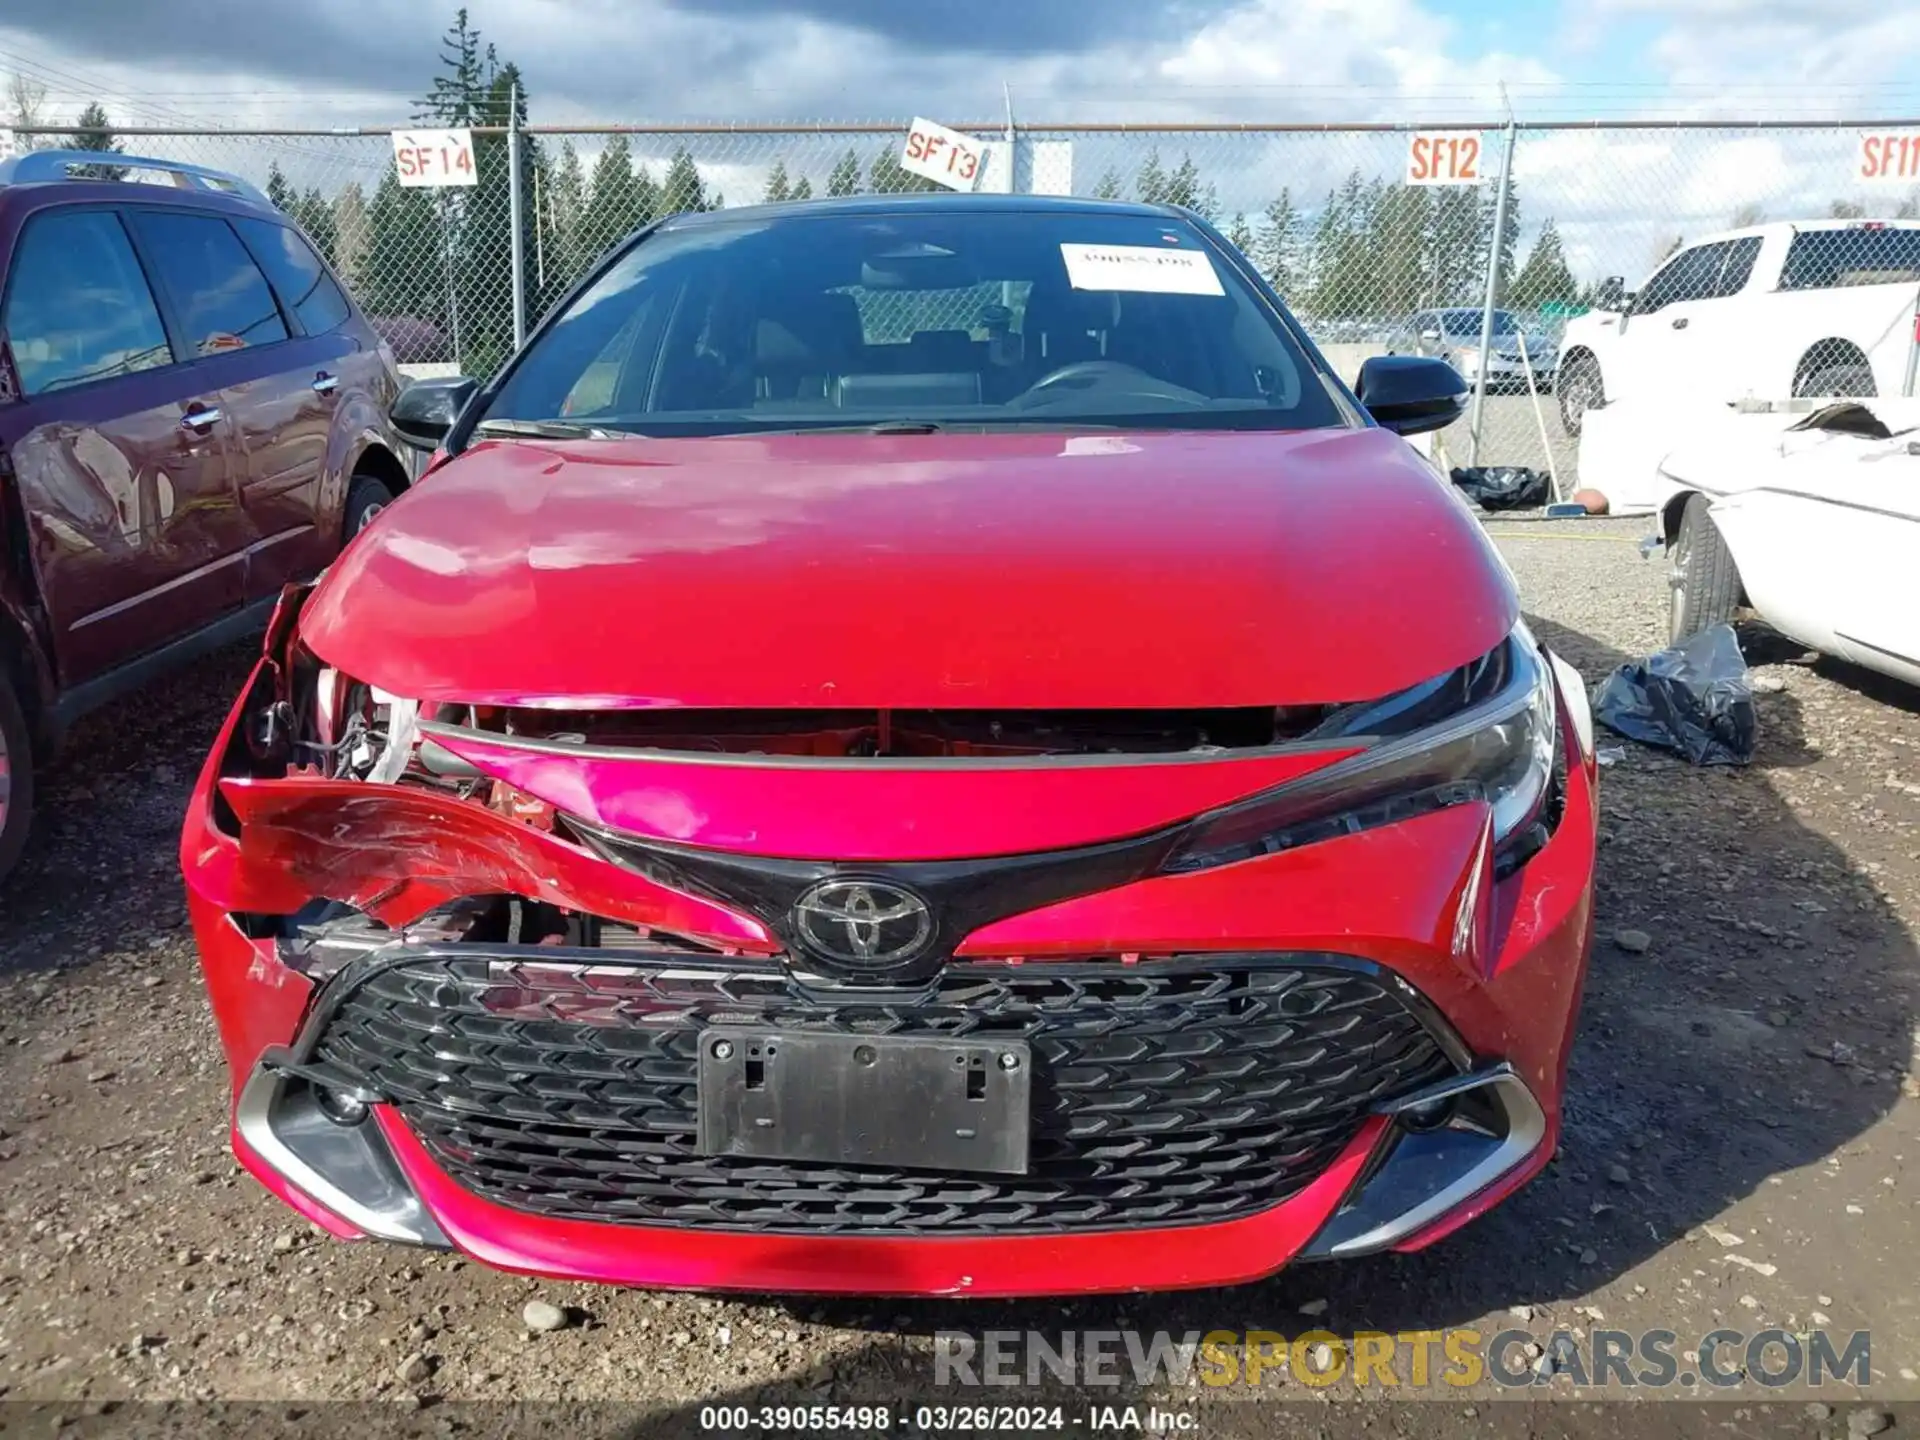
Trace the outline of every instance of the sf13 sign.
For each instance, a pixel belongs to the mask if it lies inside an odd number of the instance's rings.
[[[1920,129],[1892,132],[1865,132],[1860,135],[1854,179],[1862,183],[1920,184]]]
[[[1481,165],[1483,146],[1481,134],[1472,132],[1444,131],[1440,132],[1416,132],[1410,137],[1405,182],[1410,185],[1477,185],[1482,183]]]
[[[900,162],[904,170],[958,191],[971,192],[976,188],[987,162],[987,150],[984,143],[963,133],[923,118],[916,118],[909,129]]]
[[[473,186],[476,180],[472,135],[469,129],[395,131],[392,137],[395,155],[398,183],[404,187]]]

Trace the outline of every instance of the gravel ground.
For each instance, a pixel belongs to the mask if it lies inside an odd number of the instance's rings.
[[[1867,1434],[1881,1405],[1920,1399],[1920,1108],[1914,1084],[1920,965],[1920,695],[1752,637],[1763,738],[1759,761],[1744,771],[1699,771],[1632,745],[1605,771],[1599,933],[1572,1077],[1562,1154],[1535,1185],[1484,1220],[1421,1255],[1297,1269],[1243,1290],[1026,1304],[740,1300],[593,1289],[497,1274],[455,1257],[327,1240],[240,1174],[225,1150],[224,1077],[184,918],[175,854],[178,817],[194,770],[247,659],[224,655],[93,718],[46,782],[44,820],[24,868],[0,894],[0,1398],[50,1402],[387,1400],[379,1415],[408,1414],[441,1433],[493,1427],[502,1413],[465,1402],[622,1400],[638,1407],[623,1434],[695,1432],[700,1403],[932,1399],[931,1334],[946,1328],[1375,1330],[1669,1328],[1688,1341],[1715,1328],[1872,1331],[1869,1390],[1732,1392],[1790,1418],[1796,1434]],[[1661,570],[1634,548],[1645,522],[1494,520],[1488,523],[1517,575],[1538,633],[1594,680],[1663,636]],[[1297,1410],[1227,1405],[1203,1432],[1266,1434]],[[1434,1433],[1436,1408],[1371,1406],[1381,1433]],[[1446,1407],[1448,1424],[1528,1428],[1531,1407],[1510,1403],[1483,1412]],[[147,1431],[207,1429],[207,1411],[142,1410]],[[522,1308],[536,1299],[564,1309],[563,1329],[532,1334]],[[229,1412],[263,1435],[299,1412]],[[1914,1434],[1920,1414],[1896,1403],[1895,1434]],[[1325,1400],[1278,1375],[1269,1394]],[[540,1414],[575,1435],[585,1422],[557,1409]]]

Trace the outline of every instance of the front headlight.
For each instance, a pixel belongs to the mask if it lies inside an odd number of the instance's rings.
[[[1539,845],[1535,831],[1548,802],[1556,765],[1556,693],[1548,661],[1523,624],[1479,668],[1498,680],[1491,692],[1442,719],[1374,740],[1362,752],[1298,780],[1199,818],[1175,846],[1164,866],[1175,873],[1204,869],[1393,823],[1455,804],[1483,800],[1492,807],[1495,842],[1519,863]],[[1393,714],[1387,702],[1370,710],[1381,717]]]

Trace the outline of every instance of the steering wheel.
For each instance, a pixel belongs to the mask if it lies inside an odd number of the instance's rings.
[[[1045,375],[1014,400],[1015,405],[1044,403],[1061,395],[1060,387],[1074,381],[1092,380],[1118,382],[1098,387],[1111,395],[1140,395],[1192,405],[1206,405],[1206,397],[1194,391],[1164,381],[1131,364],[1107,359],[1089,359],[1069,363]]]

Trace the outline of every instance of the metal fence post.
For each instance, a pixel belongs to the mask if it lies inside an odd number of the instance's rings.
[[[1517,123],[1510,112],[1497,196],[1486,279],[1479,349],[1479,363],[1475,386],[1470,426],[1469,465],[1478,465],[1483,406],[1489,383],[1488,376],[1493,320],[1502,256],[1517,137]]]
[[[518,112],[519,93],[517,83],[511,87],[508,117],[507,148],[510,173],[509,182],[510,262],[512,279],[513,332],[516,350],[526,342],[526,292],[525,279],[522,188],[523,184],[522,141]]]

